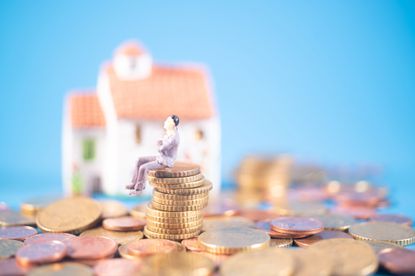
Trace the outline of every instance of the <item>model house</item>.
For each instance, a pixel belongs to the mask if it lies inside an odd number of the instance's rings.
[[[65,101],[63,129],[63,177],[64,187],[67,194],[87,194],[99,190],[111,195],[128,193],[124,186],[130,183],[135,163],[140,156],[153,155],[157,154],[156,142],[163,134],[162,123],[171,113],[180,116],[180,143],[178,159],[193,162],[200,165],[206,177],[214,183],[213,195],[220,190],[220,124],[207,72],[202,66],[190,65],[161,65],[154,63],[151,54],[135,42],[128,42],[119,47],[115,52],[112,60],[102,66],[98,76],[96,91],[75,91],[70,93]],[[147,185],[145,193],[151,192],[151,187]]]

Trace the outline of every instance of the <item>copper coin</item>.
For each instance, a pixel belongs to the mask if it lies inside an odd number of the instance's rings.
[[[178,251],[185,251],[184,246],[177,242],[172,241],[163,239],[144,239],[142,240],[137,240],[127,244],[127,249],[128,253],[138,256],[147,256],[159,253],[168,253]]]
[[[318,220],[313,218],[301,217],[281,217],[275,219],[271,221],[271,229],[277,232],[285,233],[290,234],[307,234],[309,235],[318,233],[323,231],[323,226],[322,222]]]
[[[77,236],[67,233],[41,233],[32,236],[28,238],[24,241],[24,244],[29,244],[43,242],[57,240],[55,241],[60,241],[64,243],[65,243],[69,240],[76,237]]]
[[[413,223],[411,218],[402,215],[394,214],[379,214],[374,216],[369,220],[374,221],[380,221],[391,222],[412,226],[412,222]]]
[[[138,259],[132,260],[119,258],[117,259],[110,259],[100,260],[94,267],[94,271],[95,275],[100,276],[117,276],[134,275],[138,274],[142,266],[142,261]]]
[[[415,274],[415,251],[401,248],[389,248],[381,251],[378,256],[381,265],[385,268],[392,273],[396,274],[413,275]]]
[[[353,205],[360,206],[376,207],[383,198],[381,195],[372,191],[362,192],[350,191],[346,191],[348,192],[342,192],[336,195],[335,200],[342,203],[343,204],[353,206]]]
[[[186,247],[187,250],[194,252],[200,252],[205,251],[204,248],[199,242],[197,238],[193,238],[189,239],[186,239],[181,241],[181,244]]]
[[[267,232],[271,238],[282,239],[301,238],[308,236],[309,236],[309,234],[299,233],[294,233],[296,234],[290,233],[284,233],[275,231],[271,229],[271,226],[270,221],[261,221],[256,223],[256,227]]]
[[[0,239],[11,239],[24,241],[27,238],[36,234],[37,234],[37,230],[35,228],[28,226],[14,226],[10,227],[1,227],[0,230]]]
[[[102,224],[104,229],[115,231],[134,231],[143,230],[145,225],[146,225],[146,221],[142,219],[132,217],[124,216],[126,217],[113,218],[105,219]]]
[[[117,243],[111,239],[103,237],[97,236],[96,237],[90,236],[83,236],[68,240],[68,256],[74,259],[78,259],[93,260],[107,258],[113,256],[117,250]]]
[[[9,275],[17,276],[21,276],[26,275],[27,271],[28,273],[29,268],[25,267],[22,266],[18,264],[15,258],[12,258],[8,259],[1,259],[0,262],[0,276],[11,276]]]
[[[329,196],[327,192],[324,188],[320,187],[301,187],[303,188],[298,188],[292,189],[288,191],[288,199],[294,201],[310,201],[315,202],[322,201],[326,200]]]
[[[56,262],[61,260],[65,257],[67,248],[63,242],[57,241],[46,241],[46,242],[30,244],[25,245],[18,250],[16,254],[16,258],[19,264],[26,266],[36,264],[42,264]]]
[[[348,215],[353,217],[357,219],[369,219],[375,216],[376,214],[376,209],[372,208],[365,207],[361,207],[341,206],[337,206],[331,211],[336,214]]]
[[[351,238],[353,237],[344,232],[340,231],[323,231],[321,232],[305,238],[300,239],[296,239],[294,240],[295,244],[301,247],[307,247],[314,243],[319,241],[321,240],[337,238]]]
[[[103,201],[99,201],[101,208],[102,213],[101,216],[103,219],[119,217],[125,216],[128,214],[128,210],[126,206],[124,206],[121,202],[114,200],[101,200]]]
[[[270,210],[249,209],[244,209],[243,211],[242,209],[239,215],[239,216],[244,217],[252,221],[257,222],[257,221],[270,220],[275,218],[279,216],[277,213]]]

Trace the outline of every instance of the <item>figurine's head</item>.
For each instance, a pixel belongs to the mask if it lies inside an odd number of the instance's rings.
[[[167,130],[171,130],[175,128],[179,125],[179,117],[175,115],[171,115],[165,120],[164,125],[164,129]]]

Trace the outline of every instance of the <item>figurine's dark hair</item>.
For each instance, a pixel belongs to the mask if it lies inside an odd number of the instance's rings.
[[[176,115],[171,115],[170,117],[172,118],[175,124],[175,126],[178,126],[180,121],[178,116]]]

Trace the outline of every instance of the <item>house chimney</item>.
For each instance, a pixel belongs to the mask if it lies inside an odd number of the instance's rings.
[[[150,55],[139,43],[134,41],[130,41],[123,44],[115,51],[114,60],[113,60],[115,72],[119,79],[126,80],[135,80],[144,79],[150,76],[152,69],[152,59]]]

